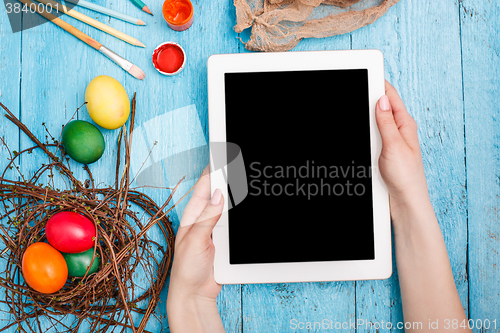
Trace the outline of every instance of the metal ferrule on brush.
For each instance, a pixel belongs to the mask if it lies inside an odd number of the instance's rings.
[[[127,60],[112,51],[104,46],[101,46],[99,50],[102,53],[112,60],[117,64],[123,68],[127,72],[132,68],[133,64]]]

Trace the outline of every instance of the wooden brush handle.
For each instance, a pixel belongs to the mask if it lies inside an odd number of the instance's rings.
[[[28,0],[17,0],[25,4],[30,8],[31,4],[35,5],[34,7],[37,12],[52,22],[73,35],[87,44],[98,50],[101,48],[102,44],[98,42],[92,38],[71,25],[60,19],[54,15],[50,13],[40,10],[38,6],[32,2]]]

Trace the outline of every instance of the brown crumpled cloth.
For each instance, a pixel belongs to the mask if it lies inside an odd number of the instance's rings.
[[[292,49],[304,38],[322,38],[347,33],[372,23],[385,14],[390,7],[400,0],[385,0],[379,1],[380,4],[363,8],[363,1],[373,3],[374,0],[247,0],[233,0],[236,8],[237,22],[234,28],[238,33],[252,26],[250,40],[244,44],[248,50],[259,51],[286,51]],[[358,9],[346,8],[356,4]]]

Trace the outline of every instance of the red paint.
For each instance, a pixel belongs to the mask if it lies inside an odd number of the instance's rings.
[[[178,45],[171,43],[166,43],[157,48],[154,52],[152,58],[154,66],[162,72],[169,74],[173,74],[180,70],[184,63],[185,59],[184,54],[182,50]]]
[[[45,227],[46,236],[48,241],[53,247],[62,252],[69,253],[78,253],[86,251],[94,246],[96,234],[96,231],[94,223],[86,217],[78,213],[69,211],[65,211],[56,214],[49,219]]]
[[[190,0],[166,0],[163,5],[163,10],[162,8],[163,15],[169,27],[175,30],[180,31],[188,29],[191,25],[193,20],[193,6]]]

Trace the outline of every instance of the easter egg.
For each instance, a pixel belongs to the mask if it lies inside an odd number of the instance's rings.
[[[115,129],[121,127],[128,119],[130,112],[130,100],[123,86],[115,79],[109,76],[102,75],[94,78],[88,85],[85,92],[85,100],[87,103],[87,109],[91,118],[100,126],[107,129]]]
[[[30,287],[39,292],[49,294],[59,291],[65,285],[68,275],[68,269],[65,261],[61,253],[47,243],[37,242],[29,246],[25,252],[22,259],[22,271],[24,279]]]
[[[45,229],[47,240],[53,247],[62,252],[69,253],[78,253],[86,251],[93,247],[95,242],[96,232],[94,223],[90,219],[78,213],[65,211],[56,214],[49,219],[46,224]]]
[[[62,253],[67,265],[68,269],[68,275],[72,277],[83,277],[85,274],[92,261],[93,256],[94,252],[94,247],[84,252],[78,253]],[[87,276],[98,271],[99,265],[99,257],[96,251],[96,256],[89,271]]]
[[[92,124],[85,121],[75,120],[70,122],[63,128],[62,135],[62,141],[65,151],[71,158],[80,163],[89,164],[98,160],[103,154],[105,147],[105,142],[102,134],[97,127]]]

